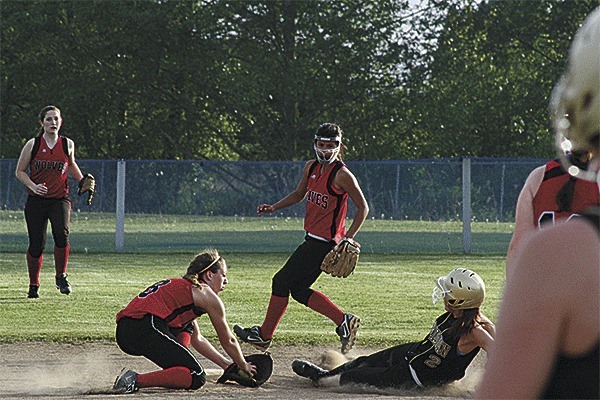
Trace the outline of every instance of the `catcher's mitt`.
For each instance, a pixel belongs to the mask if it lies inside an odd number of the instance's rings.
[[[88,195],[87,204],[90,205],[92,201],[95,191],[95,178],[90,174],[85,174],[79,182],[78,191],[78,195],[82,195],[88,191]]]
[[[229,381],[234,381],[243,386],[250,387],[258,387],[267,381],[271,375],[273,370],[273,359],[269,353],[262,354],[256,354],[245,356],[246,361],[251,363],[256,366],[256,373],[252,376],[238,368],[237,364],[233,363],[226,369],[221,377],[217,381],[217,383],[223,384]]]
[[[360,244],[352,239],[348,238],[344,238],[326,255],[321,265],[321,270],[335,277],[347,277],[353,272],[358,262],[360,251]]]

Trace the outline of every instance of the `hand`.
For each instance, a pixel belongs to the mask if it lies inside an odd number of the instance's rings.
[[[360,248],[360,243],[353,239],[354,238],[349,237],[345,237],[340,241],[340,245],[345,241],[349,242],[350,243],[355,246]]]
[[[48,193],[48,189],[45,184],[46,183],[43,183],[39,184],[35,184],[33,188],[32,187],[32,192],[36,195],[42,196],[47,194]]]
[[[256,366],[249,362],[245,362],[244,365],[239,368],[244,371],[250,375],[250,376],[254,376],[257,370]]]
[[[271,213],[275,211],[272,205],[264,204],[262,204],[258,206],[257,213],[259,215],[264,212],[265,213]]]

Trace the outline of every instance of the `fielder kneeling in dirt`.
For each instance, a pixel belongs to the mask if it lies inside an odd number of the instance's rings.
[[[461,379],[469,365],[482,347],[487,352],[494,339],[495,325],[478,310],[484,300],[485,288],[483,280],[474,272],[467,269],[460,268],[452,271],[446,276],[438,278],[433,294],[434,304],[443,298],[446,312],[437,318],[430,332],[422,341],[395,346],[367,356],[359,357],[329,371],[307,361],[295,360],[291,365],[296,374],[311,379],[316,384],[322,379],[329,377],[339,378],[339,385],[355,384],[370,385],[380,388],[395,388],[412,389],[436,387]]]
[[[115,381],[113,391],[120,393],[132,393],[140,388],[161,387],[180,389],[198,389],[206,383],[206,375],[204,369],[189,349],[190,345],[199,353],[225,370],[218,382],[235,381],[244,386],[257,387],[268,379],[272,371],[272,360],[269,355],[253,355],[245,358],[236,339],[227,324],[224,305],[219,295],[228,282],[226,262],[215,249],[207,249],[192,260],[183,278],[166,279],[152,285],[135,297],[117,316],[116,341],[121,350],[130,355],[145,357],[164,369],[155,372],[140,374],[124,368]],[[222,355],[199,331],[196,318],[207,313],[217,333],[222,348],[232,360]]]

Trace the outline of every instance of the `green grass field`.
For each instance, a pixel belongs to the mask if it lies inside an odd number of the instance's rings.
[[[219,217],[184,215],[127,215],[125,219],[125,232],[124,249],[125,253],[192,253],[205,246],[212,245],[227,253],[291,253],[303,239],[302,219],[270,216],[260,217]],[[463,253],[462,236],[462,224],[457,221],[440,222],[368,219],[357,236],[357,240],[361,242],[363,254],[371,253],[376,254],[459,254]],[[71,247],[73,252],[110,253],[115,252],[115,214],[73,212],[71,227]],[[473,222],[472,227],[472,254],[505,254],[512,234],[513,223]],[[0,252],[24,252],[27,246],[26,227],[22,211],[0,211]],[[52,248],[52,240],[49,234],[47,248]]]
[[[71,255],[69,272],[74,291],[70,296],[61,295],[54,287],[53,259],[51,253],[46,256],[41,275],[40,299],[26,299],[28,280],[23,253],[0,253],[0,342],[49,341],[70,342],[113,341],[115,314],[137,294],[152,283],[164,278],[181,276],[194,253],[111,254],[107,253],[96,254],[76,252]],[[457,267],[467,267],[479,273],[486,282],[488,293],[482,310],[494,321],[504,280],[504,257],[500,255],[381,255],[368,253],[362,255],[356,272],[346,280],[322,275],[313,288],[325,293],[344,310],[359,315],[362,321],[359,339],[361,346],[385,346],[419,339],[427,333],[434,318],[443,311],[440,304],[432,305],[431,292],[436,278]],[[230,325],[237,323],[249,325],[262,323],[270,293],[271,277],[287,259],[289,253],[238,253],[221,250],[229,265],[229,284],[221,296],[226,306]],[[279,344],[324,344],[338,341],[331,321],[292,301],[276,333],[275,341]],[[206,316],[199,319],[202,332],[208,339],[215,339],[216,335]],[[261,245],[264,238],[254,238],[257,246]],[[79,235],[74,227],[74,236]]]

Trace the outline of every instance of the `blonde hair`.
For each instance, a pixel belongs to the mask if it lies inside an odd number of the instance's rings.
[[[186,273],[183,278],[198,286],[204,274],[208,271],[215,273],[223,268],[225,262],[216,249],[212,248],[207,248],[193,258],[188,267]]]

